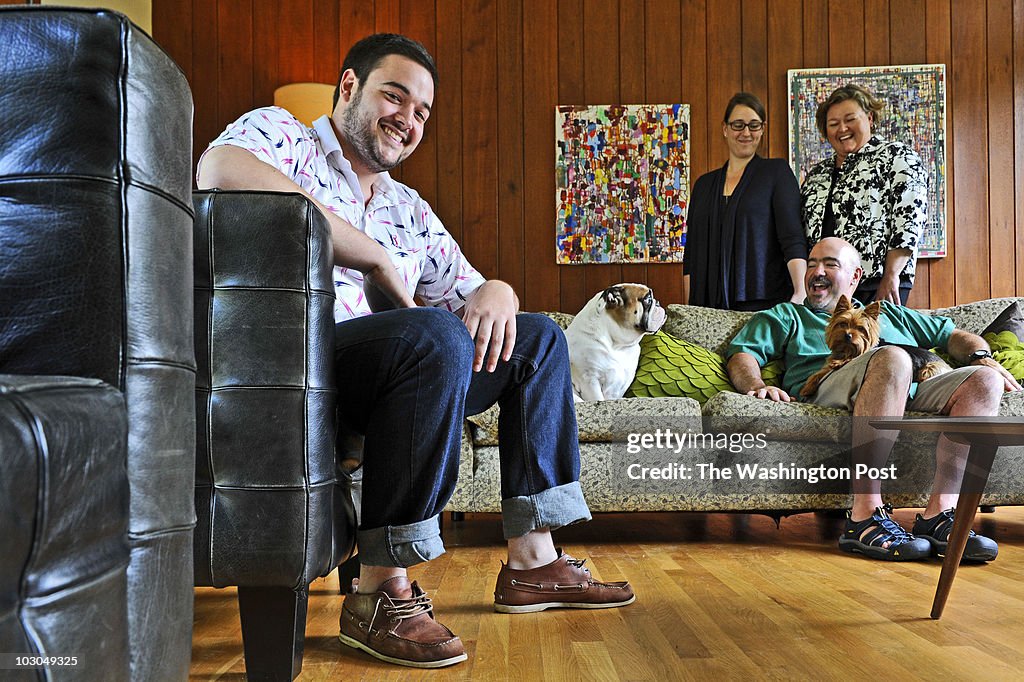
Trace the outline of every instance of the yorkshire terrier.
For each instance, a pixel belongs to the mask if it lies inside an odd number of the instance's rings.
[[[831,372],[841,367],[878,345],[892,345],[903,349],[911,357],[914,381],[920,382],[951,370],[950,366],[932,351],[905,344],[892,344],[880,339],[880,328],[879,317],[881,310],[881,303],[876,301],[862,308],[853,308],[847,296],[840,296],[825,332],[826,343],[832,352],[821,370],[809,377],[800,391],[802,397],[807,398],[815,394],[821,381]]]

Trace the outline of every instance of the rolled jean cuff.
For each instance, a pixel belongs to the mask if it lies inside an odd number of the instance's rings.
[[[570,524],[591,520],[591,515],[578,481],[551,488],[532,495],[509,498],[501,501],[505,540],[518,537],[538,529],[547,527],[553,530]]]
[[[425,520],[402,526],[387,526],[357,531],[357,540],[360,564],[376,566],[409,567],[413,565],[434,559],[445,552],[440,535],[439,517],[436,515]]]

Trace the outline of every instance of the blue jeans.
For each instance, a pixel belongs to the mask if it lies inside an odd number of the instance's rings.
[[[449,312],[429,307],[388,311],[336,324],[336,368],[339,389],[338,412],[341,428],[364,435],[361,516],[357,539],[362,564],[381,566],[409,566],[443,554],[438,516],[456,488],[463,418],[500,404],[499,441],[503,522],[506,539],[545,527],[555,528],[591,518],[579,485],[579,450],[567,349],[563,333],[553,321],[539,314],[517,315],[517,340],[510,361],[500,361],[494,373],[472,371],[474,343],[461,319]]]

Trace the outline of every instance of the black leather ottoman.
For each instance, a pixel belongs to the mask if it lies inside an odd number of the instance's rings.
[[[181,71],[148,36],[122,16],[111,11],[40,6],[0,7],[0,280],[0,373],[24,375],[60,375],[102,380],[118,391],[127,416],[127,449],[113,467],[129,482],[129,526],[122,536],[131,556],[121,584],[127,599],[127,624],[86,617],[83,622],[38,621],[40,639],[76,626],[82,636],[100,637],[99,627],[117,627],[128,640],[132,680],[180,680],[188,677],[191,651],[195,369],[192,323],[191,93]],[[91,530],[87,510],[107,504],[109,495],[93,488],[90,477],[102,472],[80,467],[70,471],[63,504],[78,505],[83,540]],[[11,550],[7,516],[0,515],[0,555]],[[0,632],[0,652],[11,652],[14,645]],[[53,580],[64,576],[61,564],[52,564]],[[125,675],[95,674],[90,679],[123,679]],[[107,606],[95,602],[96,616]],[[35,495],[36,486],[18,493]],[[95,650],[93,662],[105,655]]]
[[[77,658],[73,665],[50,667],[53,679],[82,680],[125,680],[129,678],[127,583],[128,547],[127,419],[122,393],[97,380],[54,377],[0,375],[0,518],[4,519],[3,551],[0,555],[0,639],[5,653]],[[37,669],[0,671],[3,679],[37,679]]]

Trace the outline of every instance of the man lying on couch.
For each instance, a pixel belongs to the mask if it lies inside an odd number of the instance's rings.
[[[883,302],[881,311],[882,337],[891,343],[905,343],[925,348],[944,347],[962,367],[913,385],[912,358],[898,346],[877,346],[827,375],[809,400],[815,404],[853,412],[852,464],[881,469],[888,458],[895,441],[895,432],[874,430],[867,418],[902,416],[907,409],[958,417],[997,415],[1002,392],[1022,389],[1015,379],[993,359],[985,340],[978,336],[955,328],[952,321]],[[753,316],[731,342],[727,351],[729,378],[738,391],[758,398],[790,402],[814,371],[818,371],[831,353],[825,342],[825,328],[841,296],[851,297],[863,275],[857,250],[846,241],[833,237],[819,241],[810,252],[805,280],[807,298],[802,305],[783,303]],[[882,502],[880,479],[854,478],[852,507],[839,545],[842,550],[885,560],[915,560],[934,554],[944,555],[969,448],[941,436],[936,449],[936,471],[927,508],[917,518],[911,535],[889,516]],[[964,554],[965,560],[988,561],[996,557],[998,548],[994,540],[971,533]],[[769,361],[782,358],[786,365],[782,388],[765,386],[760,369]]]

